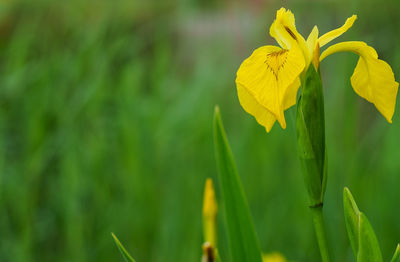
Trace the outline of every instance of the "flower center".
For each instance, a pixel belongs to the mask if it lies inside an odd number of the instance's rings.
[[[288,50],[283,49],[283,50],[278,51],[274,52],[268,54],[265,61],[264,62],[267,66],[269,70],[273,73],[276,79],[278,79],[278,74],[281,68],[283,68],[286,62],[288,54]]]

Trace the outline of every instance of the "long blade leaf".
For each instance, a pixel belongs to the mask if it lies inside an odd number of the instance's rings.
[[[379,244],[373,229],[370,223],[365,215],[361,212],[360,212],[354,199],[348,188],[344,188],[344,209],[346,225],[349,237],[357,262],[381,262],[383,261],[381,252]]]
[[[231,150],[229,146],[223,126],[218,108],[216,106],[214,117],[214,135],[216,155],[223,201],[225,210],[225,215],[232,262],[262,262],[261,252],[248,205],[236,167]]]
[[[116,234],[112,233],[111,234],[118,248],[126,262],[135,262],[135,261],[132,257],[127,251],[116,236],[114,235]]]

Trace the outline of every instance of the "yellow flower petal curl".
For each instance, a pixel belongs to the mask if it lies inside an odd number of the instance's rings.
[[[394,113],[399,83],[396,82],[391,67],[384,61],[379,59],[375,49],[360,41],[350,41],[336,44],[328,48],[321,54],[320,61],[333,53],[347,51],[354,52],[360,56],[357,65],[351,78],[351,83],[356,93],[368,101],[374,104],[378,110],[386,119],[390,123],[392,123],[392,117]]]
[[[304,39],[302,35],[298,33],[295,24],[295,19],[294,14],[289,10],[284,9],[286,8],[282,8],[277,11],[276,18],[272,24],[270,28],[270,34],[278,43],[282,48],[286,49],[290,49],[294,45],[298,45],[303,52],[306,52],[306,44]]]
[[[284,130],[286,127],[286,122],[284,116],[284,110],[288,108],[288,105],[292,106],[296,101],[296,94],[300,84],[298,79],[305,66],[304,56],[301,50],[296,46],[288,50],[273,46],[264,46],[255,50],[251,56],[242,63],[237,73],[236,81],[240,102],[243,108],[255,117],[260,124],[262,124],[269,132],[276,118]]]
[[[322,47],[333,40],[338,37],[344,33],[350,28],[351,28],[353,24],[357,18],[357,15],[354,15],[352,16],[346,20],[345,24],[339,28],[333,30],[321,36],[318,40],[320,47]]]

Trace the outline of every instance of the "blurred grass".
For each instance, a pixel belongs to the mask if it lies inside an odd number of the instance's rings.
[[[260,45],[276,43],[266,34],[281,1],[179,1],[70,1],[66,2],[5,0],[0,3],[0,261],[118,261],[120,257],[109,233],[115,232],[137,261],[198,261],[201,254],[201,205],[203,184],[206,176],[216,177],[212,137],[212,113],[215,103],[220,105],[226,129],[250,205],[263,251],[279,250],[292,261],[319,261],[313,230],[306,204],[306,196],[296,153],[293,108],[287,114],[288,128],[283,132],[277,124],[269,134],[239,107],[234,84],[235,73],[241,61]],[[337,261],[352,261],[351,249],[345,232],[341,194],[344,184],[350,188],[373,225],[381,245],[385,260],[389,260],[400,237],[400,192],[400,120],[396,111],[392,125],[387,124],[372,106],[358,97],[351,88],[349,80],[357,59],[353,54],[341,54],[330,57],[321,66],[325,88],[329,175],[325,206],[329,235]],[[322,33],[341,25],[350,14],[357,13],[359,18],[353,28],[339,40],[363,40],[376,48],[380,56],[392,66],[397,77],[400,72],[400,22],[397,18],[400,8],[399,1],[320,1],[296,0],[285,5],[295,12],[298,30],[305,35],[316,23]],[[226,245],[220,247],[223,259]]]

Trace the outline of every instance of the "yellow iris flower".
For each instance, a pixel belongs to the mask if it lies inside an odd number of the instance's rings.
[[[395,80],[391,67],[384,61],[379,59],[375,50],[363,42],[357,41],[342,42],[328,47],[320,56],[320,48],[344,33],[352,26],[357,17],[356,15],[348,18],[343,26],[318,37],[318,29],[316,25],[306,39],[296,30],[294,14],[282,7],[277,13],[276,18],[270,28],[270,35],[277,41],[280,46],[263,46],[255,50],[251,56],[242,63],[237,73],[236,83],[239,100],[242,106],[247,112],[255,117],[258,123],[265,127],[268,133],[277,119],[284,130],[286,126],[284,111],[295,104],[298,89],[301,83],[300,78],[301,74],[306,71],[311,62],[317,69],[321,60],[334,53],[345,51],[354,52],[360,56],[351,79],[351,85],[357,94],[375,105],[379,112],[391,123],[395,107],[398,84]]]

